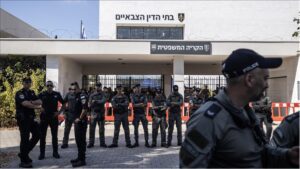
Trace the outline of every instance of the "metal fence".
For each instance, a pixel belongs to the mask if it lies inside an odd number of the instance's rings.
[[[163,75],[84,75],[82,84],[83,88],[87,89],[91,87],[94,88],[96,84],[96,82],[101,82],[103,87],[110,87],[113,89],[115,89],[117,85],[121,85],[125,88],[131,88],[137,84],[140,84],[142,88],[154,88],[159,87],[163,89],[164,87],[163,83],[164,79]]]
[[[226,85],[226,80],[224,76],[222,75],[185,75],[184,78],[184,83],[186,88],[191,88],[196,87],[204,89],[204,85],[207,85],[209,90],[214,91],[212,90],[216,90],[217,87],[221,87]]]

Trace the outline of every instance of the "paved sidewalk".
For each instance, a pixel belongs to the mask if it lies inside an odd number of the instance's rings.
[[[175,127],[173,138],[173,146],[169,148],[164,148],[160,147],[160,133],[158,139],[158,147],[154,148],[148,148],[144,147],[144,139],[142,126],[140,125],[139,134],[140,132],[140,147],[132,149],[125,148],[125,141],[123,129],[121,129],[119,140],[119,147],[111,149],[105,148],[100,148],[99,145],[98,132],[96,135],[95,147],[91,149],[87,149],[87,167],[98,168],[179,168],[179,151],[180,147],[177,146],[177,131]],[[30,154],[30,156],[33,160],[33,166],[43,168],[54,168],[58,167],[62,168],[67,167],[71,167],[70,160],[77,156],[77,150],[74,138],[73,126],[70,135],[69,149],[58,149],[61,156],[60,160],[52,157],[51,133],[49,128],[47,134],[46,159],[42,160],[38,160],[39,152],[39,143]],[[3,166],[10,168],[18,168],[19,160],[16,155],[19,151],[19,146],[20,138],[18,129],[12,130],[0,130],[0,153],[7,153],[14,154],[12,158],[8,158],[7,165]],[[113,123],[107,123],[105,132],[106,136],[106,144],[108,145],[112,143],[113,129]],[[63,134],[63,127],[59,127],[59,146],[61,145]],[[130,125],[131,142],[134,143],[133,133],[134,129],[132,125]],[[150,136],[150,144],[152,139],[152,126],[150,122],[148,127]],[[183,135],[185,130],[185,124],[183,124]],[[89,135],[87,131],[87,140]]]

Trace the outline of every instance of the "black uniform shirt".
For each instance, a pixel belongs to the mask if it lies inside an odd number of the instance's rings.
[[[158,95],[160,96],[155,96],[152,102],[152,106],[155,107],[160,107],[156,109],[154,109],[155,113],[154,115],[160,117],[166,116],[166,109],[165,109],[161,107],[166,106],[166,99],[164,95]]]
[[[117,114],[121,114],[128,113],[128,108],[129,102],[127,96],[123,94],[119,95],[115,95],[112,99],[112,105],[114,109],[114,113]]]
[[[23,106],[22,103],[22,102],[27,101],[34,101],[38,99],[38,97],[36,96],[34,91],[32,90],[31,90],[22,89],[18,91],[15,96],[16,113],[17,119],[19,115],[20,116],[28,118],[33,118],[35,117],[35,113],[34,109],[28,108]]]
[[[146,95],[141,94],[137,93],[139,94],[133,94],[131,100],[133,105],[138,104],[144,103],[142,104],[146,105],[147,104],[147,100],[145,96]],[[139,114],[144,114],[145,112],[145,107],[134,107],[134,113]]]
[[[77,95],[76,93],[76,103],[75,108],[76,106],[75,113],[75,118],[79,118],[81,114],[83,109],[87,110],[88,106],[88,100],[87,95],[82,93],[78,93]]]
[[[62,105],[64,102],[60,93],[55,91],[54,91],[50,93],[47,91],[43,91],[45,92],[40,93],[38,97],[41,99],[43,103],[42,106],[43,107],[46,114],[47,115],[53,115],[54,112],[57,112],[58,103],[59,101]]]
[[[64,103],[67,103],[67,108],[70,113],[73,114],[75,111],[76,95],[77,94],[73,93],[69,92],[70,93],[67,93],[64,99]]]
[[[180,93],[176,92],[172,92],[174,93],[171,93],[167,100],[167,103],[170,108],[170,112],[173,113],[180,113],[181,111],[181,105],[183,102],[183,97]],[[173,105],[170,103],[175,102],[176,104],[177,105]]]
[[[92,111],[97,112],[105,113],[103,112],[105,112],[104,105],[107,99],[104,93],[105,92],[96,92],[92,94],[91,94],[89,98],[90,106],[92,110]]]

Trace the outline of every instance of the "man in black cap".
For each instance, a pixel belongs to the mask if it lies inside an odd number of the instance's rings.
[[[97,123],[99,127],[100,147],[107,147],[105,143],[105,110],[104,105],[107,99],[105,96],[104,92],[102,92],[102,85],[101,83],[97,83],[96,86],[96,92],[91,94],[89,98],[89,104],[88,104],[91,110],[90,116],[89,143],[87,147],[88,148],[90,148],[94,146],[95,136],[95,130]]]
[[[152,116],[153,121],[152,124],[152,142],[151,147],[156,147],[157,143],[157,139],[158,133],[159,128],[160,128],[161,138],[161,147],[167,147],[166,140],[166,129],[167,125],[166,118],[166,111],[167,107],[166,98],[162,92],[160,88],[159,88],[157,89],[156,90],[156,94],[152,102],[152,109],[153,107]]]
[[[295,147],[291,149],[284,149],[271,147],[267,142],[261,129],[258,121],[253,110],[249,106],[249,102],[256,101],[262,97],[264,91],[268,88],[269,68],[278,68],[282,63],[282,58],[265,58],[252,50],[246,49],[239,49],[232,52],[222,65],[222,72],[226,78],[227,82],[227,87],[219,92],[216,96],[208,101],[193,114],[188,122],[187,127],[186,136],[180,151],[180,167],[210,168],[251,168],[274,167],[278,168],[289,166],[289,162],[299,166],[299,147]]]
[[[42,102],[35,94],[33,90],[30,90],[32,82],[30,78],[24,78],[23,81],[23,88],[17,92],[15,96],[16,113],[17,125],[18,123],[21,138],[20,147],[20,152],[18,155],[21,161],[21,162],[18,167],[28,168],[32,167],[32,161],[28,155],[40,139],[40,129],[39,125],[35,120],[34,122],[35,116],[35,109],[42,109]],[[30,140],[30,134],[30,132],[32,136]]]
[[[147,100],[145,95],[141,94],[140,87],[140,85],[138,84],[133,88],[134,92],[131,96],[131,102],[133,105],[134,116],[133,121],[134,128],[135,142],[134,147],[138,147],[139,146],[139,142],[138,138],[139,136],[138,129],[140,120],[141,122],[144,130],[145,144],[146,147],[150,147],[148,140],[149,136],[148,131],[148,121],[146,117],[145,111],[147,104]]]
[[[207,85],[205,83],[204,87],[205,88],[201,90],[201,94],[203,97],[205,102],[211,95],[210,90],[209,90]]]
[[[74,89],[74,93],[72,97],[71,96],[67,98],[66,98],[65,102],[68,103],[69,108],[70,112],[73,112],[74,120],[75,118],[74,123],[75,139],[78,150],[78,154],[76,159],[71,160],[72,166],[74,167],[78,167],[86,165],[85,157],[86,149],[86,139],[87,123],[87,119],[88,99],[86,95],[87,94],[82,93],[77,82],[75,82],[71,84],[71,88]]]
[[[118,141],[121,123],[123,125],[125,136],[126,143],[126,147],[131,148],[132,148],[130,137],[129,125],[128,116],[128,111],[129,101],[127,97],[127,96],[122,93],[122,86],[120,85],[118,85],[116,91],[117,89],[117,93],[112,99],[112,104],[114,116],[114,135],[112,144],[108,147],[111,148],[118,147]]]
[[[266,132],[265,132],[267,140],[270,140],[272,133],[272,123],[273,121],[271,115],[272,117],[271,106],[272,108],[272,103],[270,99],[267,95],[265,91],[264,94],[262,98],[258,101],[254,102],[252,102],[252,106],[260,123],[261,128],[263,129],[263,123],[265,124],[266,128]]]
[[[200,108],[200,106],[204,103],[204,99],[201,97],[200,93],[200,89],[198,88],[196,88],[192,95],[189,99],[190,107],[190,115],[188,116],[191,116],[196,110]]]
[[[183,97],[178,91],[178,86],[176,85],[173,86],[173,91],[169,96],[167,100],[167,104],[169,108],[169,117],[168,124],[169,122],[168,135],[168,140],[167,145],[168,147],[171,146],[172,142],[173,128],[174,130],[174,123],[176,124],[177,132],[177,144],[179,147],[182,143],[182,126],[181,111],[181,107],[183,103]]]
[[[42,103],[43,111],[41,112],[40,119],[41,136],[40,143],[40,151],[39,160],[41,160],[45,158],[45,149],[46,141],[47,129],[49,125],[51,129],[52,138],[53,154],[54,159],[55,158],[60,158],[60,156],[58,153],[58,139],[57,135],[58,129],[58,114],[59,114],[57,109],[58,107],[58,103],[59,101],[62,105],[64,103],[63,99],[60,93],[53,90],[54,85],[52,81],[47,81],[46,84],[47,90],[40,93],[38,97],[42,100],[43,104]]]

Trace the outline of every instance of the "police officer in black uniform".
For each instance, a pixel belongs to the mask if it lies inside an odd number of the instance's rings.
[[[87,147],[88,148],[90,148],[94,146],[95,136],[95,132],[96,127],[97,123],[99,127],[100,147],[107,147],[105,143],[105,112],[104,105],[107,99],[105,96],[104,92],[102,90],[102,85],[101,83],[97,83],[96,86],[96,92],[91,94],[89,98],[89,106],[91,110],[90,117],[89,139],[89,143]]]
[[[272,140],[271,138],[270,144],[273,146],[283,148],[291,148],[295,146],[298,146],[299,148],[299,121],[300,111],[299,111],[285,117],[283,121],[280,124],[275,130],[273,133]],[[286,167],[291,168],[299,168],[299,166],[295,165],[292,163],[291,163]]]
[[[148,140],[149,136],[148,131],[148,121],[146,117],[145,110],[145,109],[147,105],[147,100],[145,95],[141,94],[140,87],[140,86],[138,83],[134,88],[134,92],[131,96],[131,101],[133,105],[134,116],[133,121],[134,128],[135,142],[134,147],[138,147],[139,146],[139,142],[138,138],[139,136],[138,129],[140,120],[142,124],[144,130],[145,144],[146,147],[150,147]]]
[[[175,121],[176,123],[177,133],[177,137],[178,143],[177,141],[178,146],[180,146],[182,142],[182,126],[181,111],[181,107],[183,103],[183,97],[178,91],[178,86],[176,85],[173,86],[173,91],[169,96],[167,100],[167,104],[169,108],[169,120],[168,137],[167,147],[171,146],[172,141],[172,137],[174,126]]]
[[[114,115],[114,135],[112,144],[108,147],[111,148],[118,147],[118,141],[121,124],[123,125],[124,133],[125,133],[126,147],[131,148],[132,148],[130,137],[129,125],[128,116],[128,108],[129,102],[127,96],[122,93],[122,86],[120,85],[118,85],[116,89],[117,90],[117,94],[112,98],[112,104]]]
[[[252,106],[255,111],[256,115],[260,122],[261,127],[263,130],[263,123],[264,123],[266,127],[266,131],[265,134],[267,139],[270,140],[272,133],[272,121],[273,123],[271,109],[272,103],[270,99],[266,94],[266,92],[264,92],[264,95],[262,99],[258,101],[254,102],[252,102]]]
[[[273,146],[284,148],[290,148],[294,146],[299,146],[299,119],[300,111],[299,111],[285,117],[283,121],[281,123],[276,129],[273,134],[271,141],[270,141]]]
[[[196,88],[189,100],[190,106],[190,116],[198,109],[199,109],[202,104],[203,104],[204,100],[201,96],[200,93],[200,89],[198,88]]]
[[[280,66],[282,62],[282,58],[265,58],[254,51],[249,49],[239,49],[232,52],[222,65],[222,72],[226,78],[227,85],[225,89],[220,91],[217,96],[209,100],[196,111],[191,117],[188,122],[184,141],[181,147],[180,154],[180,167],[187,168],[253,168],[274,167],[278,168],[288,166],[290,162],[299,166],[299,147],[294,147],[290,149],[286,149],[270,146],[265,138],[253,109],[249,107],[249,102],[257,101],[263,96],[263,92],[268,88],[269,68],[276,68]]]
[[[74,82],[72,86],[71,87],[76,90],[75,91],[75,99],[73,100],[65,100],[68,102],[76,101],[73,103],[75,108],[74,114],[75,122],[74,120],[75,139],[78,150],[78,155],[76,159],[71,160],[72,166],[74,167],[78,167],[86,165],[85,157],[86,149],[86,139],[87,123],[87,119],[88,99],[86,95],[87,94],[82,93],[77,82]]]
[[[75,105],[76,101],[76,96],[75,92],[76,88],[75,89],[76,84],[75,83],[71,83],[71,88],[70,86],[69,91],[66,95],[64,99],[64,103],[61,109],[61,112],[65,111],[64,112],[65,118],[65,122],[64,135],[61,148],[63,149],[68,148],[69,134],[72,126],[75,119],[75,113],[76,109]]]
[[[23,88],[17,92],[15,96],[16,112],[16,117],[19,128],[21,138],[20,147],[20,152],[18,155],[21,161],[21,162],[18,167],[28,168],[32,167],[32,161],[28,155],[40,139],[40,135],[39,124],[34,120],[35,118],[35,113],[34,109],[42,109],[42,102],[35,94],[33,90],[30,90],[32,82],[30,78],[24,78],[23,81]],[[30,140],[30,132],[32,136]]]
[[[166,118],[166,111],[167,107],[166,98],[164,94],[162,92],[160,88],[159,88],[157,89],[156,90],[156,94],[152,102],[152,109],[153,107],[152,116],[153,121],[152,124],[152,142],[151,147],[156,147],[157,143],[157,139],[158,133],[159,128],[160,128],[161,138],[161,147],[165,147],[167,146],[166,141],[166,129],[167,125]]]
[[[51,129],[52,138],[53,154],[54,159],[55,158],[60,158],[60,156],[58,153],[58,139],[57,135],[58,129],[58,109],[57,111],[59,101],[62,105],[63,103],[63,99],[60,93],[52,90],[54,86],[52,81],[47,81],[46,84],[47,90],[40,93],[38,97],[42,100],[43,104],[42,103],[43,111],[41,112],[40,119],[41,136],[40,143],[40,151],[39,160],[41,160],[45,158],[45,149],[46,141],[47,129],[49,125]]]

